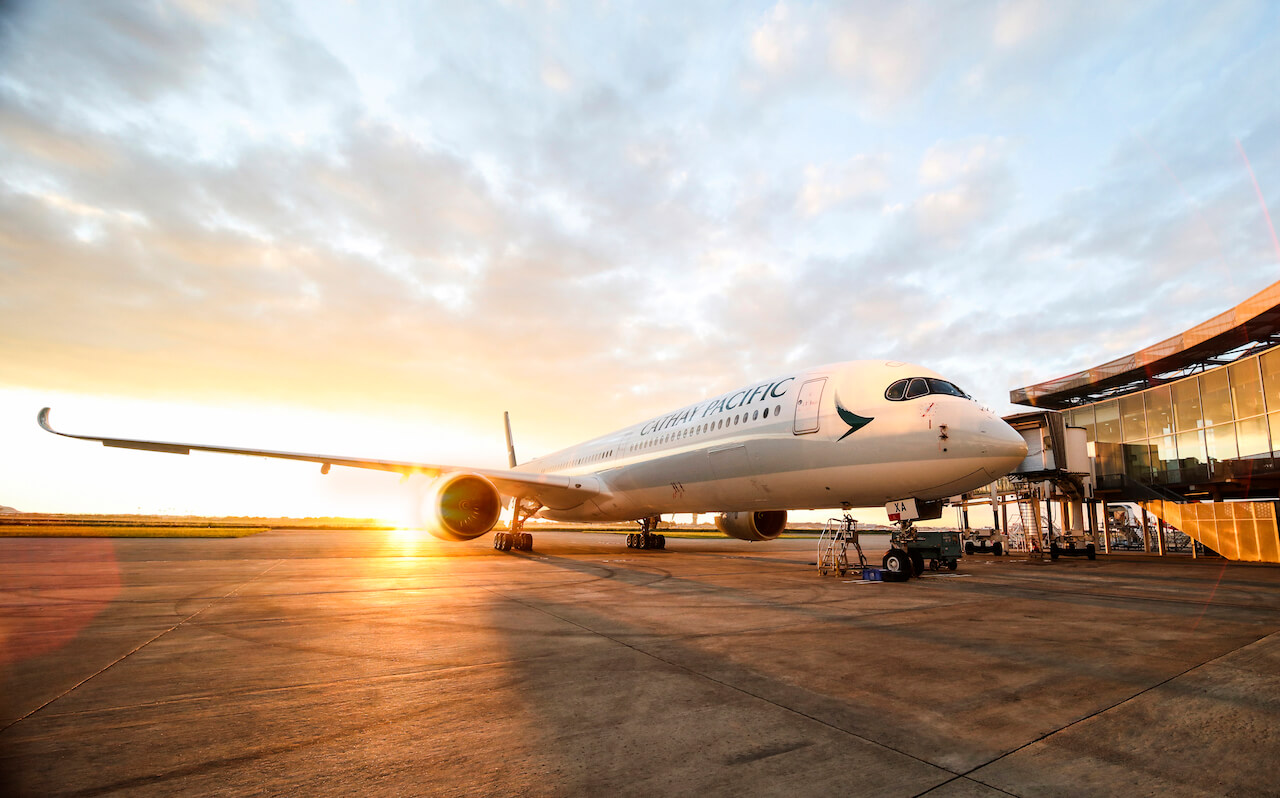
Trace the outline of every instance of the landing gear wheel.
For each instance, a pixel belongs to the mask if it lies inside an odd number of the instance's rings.
[[[911,551],[909,554],[910,560],[912,567],[912,574],[917,577],[921,576],[923,574],[925,567],[923,556],[917,552]]]
[[[1003,547],[1002,542],[996,541],[992,546],[992,550],[995,556],[1001,556],[1003,553]]]
[[[666,540],[664,535],[659,534],[655,536],[656,544],[657,542],[656,548],[661,550],[666,548],[665,547]]]
[[[912,567],[907,553],[900,549],[892,548],[884,556],[882,563],[888,581],[906,581],[910,578]]]
[[[633,533],[629,533],[626,537],[626,544],[628,548],[635,548],[635,540],[637,536]]]

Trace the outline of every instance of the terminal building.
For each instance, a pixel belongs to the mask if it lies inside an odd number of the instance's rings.
[[[1140,507],[1140,548],[1166,554],[1176,533],[1198,541],[1187,549],[1217,553],[1230,559],[1280,562],[1280,536],[1277,531],[1277,501],[1280,497],[1280,329],[1280,281],[1233,308],[1182,333],[1134,353],[1073,374],[1011,391],[1010,401],[1061,415],[1064,429],[1083,429],[1090,460],[1082,498],[1093,508],[1086,516],[1091,534],[1102,536],[1099,549],[1110,550],[1109,505]],[[1011,417],[1025,421],[1030,413]],[[1099,504],[1104,522],[1097,523]]]

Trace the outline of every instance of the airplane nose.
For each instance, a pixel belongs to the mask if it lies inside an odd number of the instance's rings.
[[[984,468],[995,480],[1018,467],[1027,456],[1028,446],[1022,435],[997,417],[986,424],[983,433],[985,440],[985,453],[989,462]]]

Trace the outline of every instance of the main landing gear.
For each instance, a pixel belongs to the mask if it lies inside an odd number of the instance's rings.
[[[632,533],[627,535],[627,544],[628,548],[647,549],[665,549],[665,536],[655,533],[660,519],[658,516],[641,519],[639,523],[641,527],[641,533]]]
[[[493,546],[498,551],[509,551],[513,549],[520,551],[531,551],[533,542],[532,533],[522,532],[526,520],[533,515],[536,510],[528,511],[522,509],[518,503],[515,507],[511,527],[511,531],[494,533]]]
[[[532,534],[521,532],[516,533],[508,532],[499,532],[495,534],[493,544],[495,549],[501,551],[509,551],[513,549],[524,551],[531,551],[532,547]]]

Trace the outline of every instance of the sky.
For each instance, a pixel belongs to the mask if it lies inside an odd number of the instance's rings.
[[[40,406],[69,431],[480,466],[505,466],[501,414],[509,409],[522,460],[738,386],[822,363],[856,359],[903,359],[936,369],[999,412],[1013,412],[1007,393],[1132,352],[1202,322],[1280,279],[1280,247],[1268,211],[1280,205],[1280,4],[1265,2],[894,2],[890,3],[610,2],[42,2],[0,1],[0,505],[45,512],[396,516],[406,488],[392,475],[214,455],[170,456],[53,438],[34,425]]]

